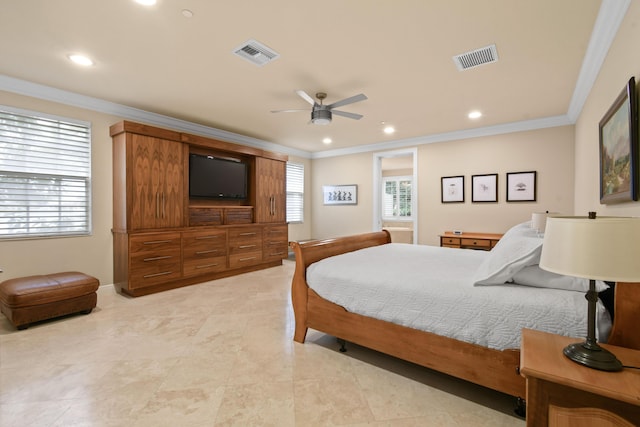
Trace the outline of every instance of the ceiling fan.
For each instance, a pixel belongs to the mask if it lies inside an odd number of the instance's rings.
[[[323,92],[319,92],[315,95],[319,102],[315,101],[312,97],[302,90],[296,90],[295,92],[302,98],[312,105],[311,115],[311,119],[310,123],[321,125],[329,124],[332,120],[332,114],[333,114],[357,120],[361,119],[363,115],[337,110],[334,109],[334,108],[369,99],[364,94],[360,94],[326,105],[323,104],[323,100],[327,97],[327,94]],[[271,113],[309,111],[304,109],[289,109],[287,110],[273,110]]]

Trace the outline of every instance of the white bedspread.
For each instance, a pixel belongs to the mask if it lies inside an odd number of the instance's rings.
[[[307,282],[311,288],[324,298],[337,304],[352,312],[499,350],[519,348],[522,328],[530,328],[569,336],[587,337],[587,303],[582,292],[514,285],[484,286],[473,286],[474,272],[490,252],[406,244],[386,244],[324,259],[309,266],[307,270]],[[600,338],[609,333],[611,323],[610,318],[602,303],[598,302]]]

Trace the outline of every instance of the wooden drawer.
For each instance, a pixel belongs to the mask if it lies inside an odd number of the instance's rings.
[[[131,236],[129,241],[130,247],[130,255],[129,288],[133,289],[153,285],[164,282],[168,280],[176,279],[182,277],[181,246],[180,233],[156,233],[158,234],[138,235]]]
[[[441,246],[454,247],[459,247],[461,242],[461,238],[441,237]]]
[[[183,259],[183,276],[191,276],[225,270],[227,263],[227,253],[226,230],[221,229],[215,230],[208,230],[185,232],[182,235]]]
[[[184,260],[183,265],[183,275],[186,277],[226,270],[227,266],[227,255],[222,256],[196,259]]]
[[[262,250],[248,250],[237,253],[229,255],[229,268],[238,268],[246,266],[254,265],[262,262]]]
[[[222,229],[218,230],[197,231],[185,232],[182,235],[183,257],[189,259],[203,257],[221,256],[226,255],[227,242],[226,241],[226,230]]]
[[[487,250],[491,248],[491,242],[490,240],[480,239],[468,239],[462,238],[461,241],[461,246],[467,248],[472,248],[477,247],[482,249]]]
[[[225,224],[233,225],[234,224],[248,224],[253,222],[253,207],[245,207],[241,208],[225,208]]]
[[[288,226],[286,224],[282,225],[265,226],[263,232],[263,260],[268,261],[286,258],[288,254]]]
[[[201,207],[196,208],[189,208],[189,225],[192,226],[219,225],[223,225],[223,209],[219,208]]]
[[[175,246],[179,249],[181,242],[181,236],[179,232],[172,232],[168,233],[159,233],[139,234],[131,235],[129,241],[129,252],[131,256],[141,253],[149,253]]]

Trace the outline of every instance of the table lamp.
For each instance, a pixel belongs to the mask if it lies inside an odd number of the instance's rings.
[[[612,353],[598,345],[595,337],[597,293],[595,287],[595,280],[629,282],[640,282],[640,264],[638,257],[640,246],[640,218],[632,217],[596,217],[595,212],[589,212],[589,217],[547,217],[541,257],[539,265],[543,269],[559,274],[589,279],[589,289],[585,297],[588,302],[588,325],[586,341],[569,345],[562,350],[566,356],[573,361],[592,368],[607,371],[617,371],[622,369],[622,364]]]

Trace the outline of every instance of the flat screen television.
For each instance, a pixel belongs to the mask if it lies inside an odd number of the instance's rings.
[[[210,156],[195,154],[191,153],[189,160],[189,196],[193,198],[224,199],[247,199],[247,164],[241,161],[232,160]]]

